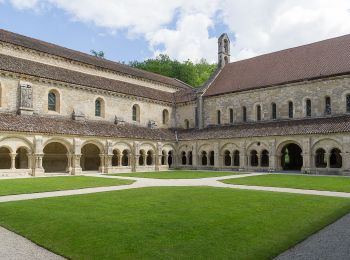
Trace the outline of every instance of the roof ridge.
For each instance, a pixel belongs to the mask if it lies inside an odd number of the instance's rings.
[[[10,43],[15,45],[19,45],[26,48],[35,50],[41,52],[47,53],[52,55],[57,56],[87,64],[107,69],[125,74],[133,74],[131,73],[123,72],[118,70],[117,68],[113,68],[107,67],[107,64],[122,67],[129,70],[146,74],[147,75],[159,77],[179,84],[173,85],[169,82],[163,82],[160,80],[145,77],[146,79],[168,85],[172,85],[173,87],[184,88],[188,88],[188,85],[174,78],[166,76],[152,72],[133,67],[123,63],[107,59],[103,59],[95,57],[94,56],[84,52],[76,50],[56,44],[45,41],[28,36],[20,34],[5,30],[0,28],[0,33],[7,34],[16,37],[21,37],[34,42],[45,45],[50,45],[47,47],[58,48],[62,50],[70,52],[80,55],[93,60],[98,63],[106,63],[106,66],[103,66],[103,64],[97,64],[92,62],[84,61],[71,57],[67,57],[63,55],[60,55],[56,53],[54,54],[43,50],[39,50],[33,47],[24,46],[9,40],[4,39],[0,39],[2,41]],[[142,76],[138,75],[133,75],[142,79]]]

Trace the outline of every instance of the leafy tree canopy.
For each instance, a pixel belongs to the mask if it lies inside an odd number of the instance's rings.
[[[91,50],[91,52],[90,50],[91,54],[98,58],[102,58],[102,60],[105,56],[105,53],[102,51]]]
[[[154,59],[148,59],[141,62],[137,61],[133,61],[129,63],[130,66],[174,78],[176,78],[194,87],[202,86],[205,81],[207,81],[211,74],[216,70],[217,66],[216,64],[210,64],[204,59],[200,60],[200,62],[195,64],[189,60],[182,62],[175,60],[171,60],[168,55],[161,54]]]

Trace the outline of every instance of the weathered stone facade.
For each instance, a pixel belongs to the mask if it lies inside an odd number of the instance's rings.
[[[226,35],[219,40],[219,53],[220,66],[208,83],[197,91],[173,79],[158,77],[152,74],[141,77],[142,73],[121,65],[94,59],[78,52],[76,60],[67,58],[73,51],[67,54],[56,45],[54,51],[45,52],[40,49],[51,45],[28,48],[25,43],[19,45],[14,41],[2,40],[0,31],[0,54],[11,62],[11,57],[41,64],[51,68],[50,74],[33,75],[11,70],[0,62],[0,176],[25,175],[45,175],[61,173],[74,175],[89,171],[105,173],[136,171],[159,171],[174,168],[250,171],[298,171],[310,173],[341,174],[350,174],[350,119],[347,115],[350,111],[350,73],[324,75],[320,78],[297,79],[293,82],[267,85],[262,87],[235,90],[217,94],[210,94],[218,76],[227,73],[224,68],[229,60],[229,46],[224,47],[229,40]],[[107,78],[115,83],[115,88],[77,84],[54,75],[52,68],[63,68],[84,75],[98,76],[101,80]],[[318,122],[314,118],[337,118],[345,121],[338,130],[331,122],[321,121],[325,128],[302,132],[306,121]],[[265,127],[280,128],[277,132],[262,134]],[[284,131],[289,126],[282,122],[292,122],[298,131]],[[126,92],[125,83],[131,88],[141,88],[136,92]],[[239,135],[237,128],[246,131],[247,135]],[[154,96],[144,95],[153,90]],[[123,91],[119,91],[118,84],[123,85]],[[244,106],[247,114],[243,115]],[[30,44],[36,43],[32,38]],[[85,82],[78,79],[74,82]],[[18,127],[10,126],[18,123]],[[255,130],[247,126],[255,126]],[[19,64],[17,59],[13,64]]]

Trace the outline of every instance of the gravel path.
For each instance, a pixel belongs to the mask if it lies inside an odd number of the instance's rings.
[[[53,253],[33,243],[25,238],[7,230],[1,227],[0,228],[0,259],[3,260],[61,260],[66,259]]]
[[[322,230],[306,239],[306,240],[297,245],[278,256],[275,260],[346,260],[350,259],[350,213],[339,220],[328,226]]]

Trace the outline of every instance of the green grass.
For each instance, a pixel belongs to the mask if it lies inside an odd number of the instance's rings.
[[[96,187],[111,186],[125,185],[133,183],[134,181],[115,179],[111,179],[95,177],[81,176],[67,176],[63,177],[56,177],[34,178],[10,179],[0,180],[0,196],[30,193],[45,192],[49,191],[70,190],[75,189]]]
[[[24,236],[52,251],[71,259],[255,259],[270,259],[324,227],[350,211],[350,199],[340,198],[268,192],[247,191],[208,187],[157,187],[91,194],[4,203],[0,203],[0,225]]]
[[[201,178],[216,177],[232,175],[241,174],[243,173],[231,172],[209,171],[190,171],[180,170],[176,170],[175,171],[171,171],[149,172],[126,173],[113,174],[111,174],[115,176],[134,177],[145,178],[166,179],[192,179]]]
[[[221,182],[229,184],[247,185],[256,186],[283,187],[287,188],[306,189],[327,191],[350,192],[350,177],[334,176],[320,176],[298,175],[269,174],[271,175],[254,176],[242,178],[232,179],[228,179]]]

